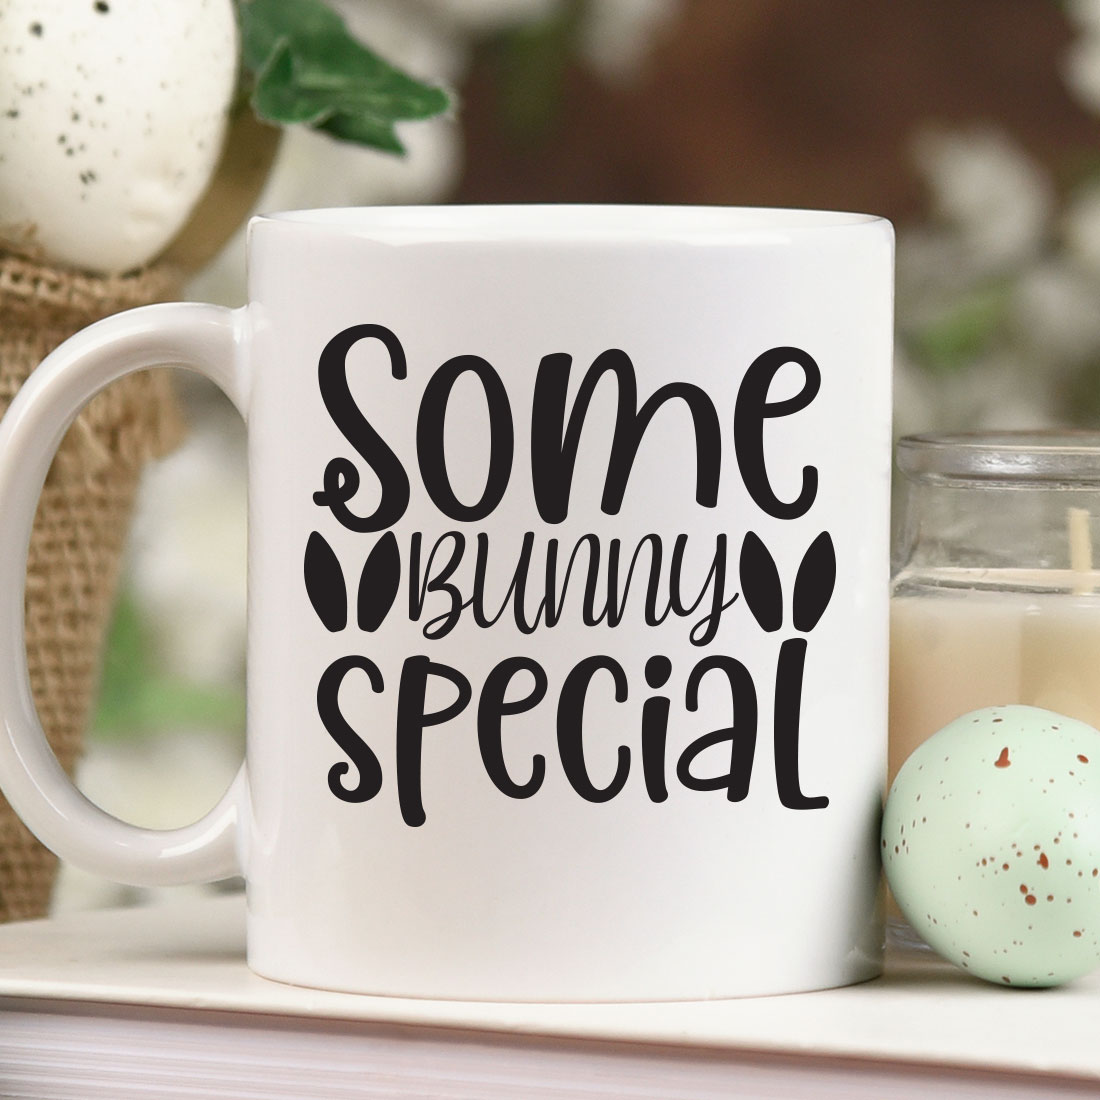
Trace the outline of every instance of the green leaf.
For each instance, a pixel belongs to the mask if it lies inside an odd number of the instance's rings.
[[[499,98],[502,121],[513,136],[531,141],[541,140],[549,133],[562,108],[568,71],[574,57],[586,14],[586,0],[567,0],[542,18],[506,31],[498,39],[496,45]]]
[[[200,686],[166,674],[158,669],[152,658],[147,630],[132,600],[124,594],[117,604],[108,636],[97,707],[92,723],[92,735],[101,741],[140,737],[163,730],[189,726],[207,726],[228,731],[243,729],[245,705],[242,691]]]
[[[946,374],[964,369],[988,349],[1008,318],[1011,302],[1011,285],[999,281],[973,289],[939,317],[919,330],[907,334],[906,346],[920,364],[933,373]]]
[[[298,38],[310,41],[320,37],[346,33],[343,19],[325,4],[311,0],[241,0],[240,11],[242,61],[246,68],[254,72],[261,70],[282,39]]]
[[[422,82],[391,65],[350,35],[341,17],[318,0],[241,0],[242,63],[253,82],[251,102],[257,116],[276,125],[303,125],[329,133],[336,138],[395,153],[405,152],[396,131],[395,122],[431,118],[449,109],[450,99],[442,89]]]

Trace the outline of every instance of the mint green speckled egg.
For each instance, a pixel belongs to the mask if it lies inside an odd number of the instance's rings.
[[[1061,984],[1100,966],[1100,732],[1088,725],[1039,708],[1013,705],[983,709],[958,718],[919,747],[903,765],[888,796],[882,830],[882,856],[890,888],[909,923],[937,952],[974,975],[999,984],[1038,987]]]

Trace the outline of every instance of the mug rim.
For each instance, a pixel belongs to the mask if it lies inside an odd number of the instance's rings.
[[[886,217],[864,213],[773,207],[665,204],[516,203],[512,204],[454,204],[388,205],[318,208],[260,213],[249,220],[250,233],[260,226],[277,225],[302,230],[329,230],[394,243],[443,240],[512,241],[652,242],[671,241],[698,244],[734,241],[773,240],[819,233],[837,234],[884,226],[893,229]]]

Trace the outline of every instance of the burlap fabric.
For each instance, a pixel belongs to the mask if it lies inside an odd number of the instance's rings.
[[[76,762],[97,685],[103,642],[111,609],[135,491],[143,462],[168,451],[180,438],[182,427],[167,371],[149,371],[121,379],[91,401],[68,432],[51,468],[36,517],[28,561],[25,636],[30,679],[40,719],[60,763],[71,772]],[[100,278],[61,271],[0,252],[0,413],[4,412],[18,388],[40,361],[68,336],[96,320],[127,308],[177,296],[178,285],[172,270],[153,268],[132,276]],[[57,860],[38,844],[0,797],[0,921],[36,917],[46,913]]]

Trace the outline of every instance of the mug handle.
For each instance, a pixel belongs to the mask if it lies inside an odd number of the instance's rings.
[[[28,550],[37,502],[56,449],[81,408],[108,383],[137,370],[155,366],[186,366],[211,379],[227,394],[247,421],[246,311],[195,303],[172,303],[141,307],[99,321],[64,342],[35,370],[13,400],[0,425],[0,786],[17,814],[46,847],[85,870],[131,885],[167,885],[220,879],[240,872],[237,825],[247,795],[243,765],[225,795],[209,813],[192,825],[172,830],[152,830],[124,823],[93,804],[77,789],[53,755],[39,720],[31,692],[24,640],[24,601]]]

